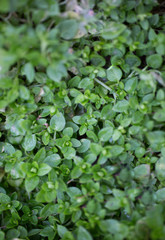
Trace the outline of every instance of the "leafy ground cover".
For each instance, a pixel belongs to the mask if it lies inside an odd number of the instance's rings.
[[[0,239],[44,240],[101,240],[133,240],[165,240],[165,100],[165,67],[164,63],[165,49],[165,2],[153,0],[68,0],[64,1],[46,0],[1,0],[0,5],[0,155]]]

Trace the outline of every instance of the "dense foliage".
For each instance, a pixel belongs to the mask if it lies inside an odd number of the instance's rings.
[[[0,123],[1,135],[0,150],[0,240],[16,239],[81,240],[133,240],[165,239],[165,99],[165,67],[164,63],[165,49],[165,25],[164,4],[155,0],[68,0],[64,1],[50,0],[0,0]]]

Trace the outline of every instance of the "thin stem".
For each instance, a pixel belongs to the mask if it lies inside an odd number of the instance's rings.
[[[108,86],[96,78],[94,80],[108,90],[113,94],[115,101],[116,103],[116,93],[114,93],[114,91]]]
[[[74,181],[73,179],[72,179],[68,181],[67,184],[68,184]]]
[[[64,2],[59,3],[59,5],[63,5],[67,3],[69,1],[67,0],[62,1]]]
[[[3,17],[1,15],[0,18],[1,19],[8,24],[10,24],[10,25],[12,24],[8,21],[9,20]]]
[[[111,92],[112,92],[112,89],[102,82],[96,78],[94,80],[105,88]]]
[[[135,72],[135,70],[133,70],[128,76],[128,78],[132,77]]]
[[[4,19],[8,20],[12,17],[13,13],[14,12],[9,12],[8,16]]]
[[[47,31],[50,31],[51,27],[54,25],[55,21],[53,20],[50,24],[47,29]]]

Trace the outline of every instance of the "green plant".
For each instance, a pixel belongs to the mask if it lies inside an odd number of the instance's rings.
[[[51,240],[55,239],[70,240],[117,240],[132,239],[139,240],[148,239],[163,240],[165,235],[165,206],[165,176],[164,172],[165,164],[165,67],[164,63],[165,49],[165,18],[159,10],[164,9],[164,2],[160,3],[155,0],[136,1],[132,0],[89,0],[83,1],[71,0],[65,1],[43,0],[1,0],[0,7],[0,135],[0,239]]]

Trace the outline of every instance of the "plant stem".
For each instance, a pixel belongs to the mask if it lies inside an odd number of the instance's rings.
[[[113,94],[115,101],[116,99],[116,95],[111,88],[96,78],[94,80],[108,90]]]
[[[96,78],[94,80],[105,88],[111,92],[112,92],[112,89],[102,82]]]

